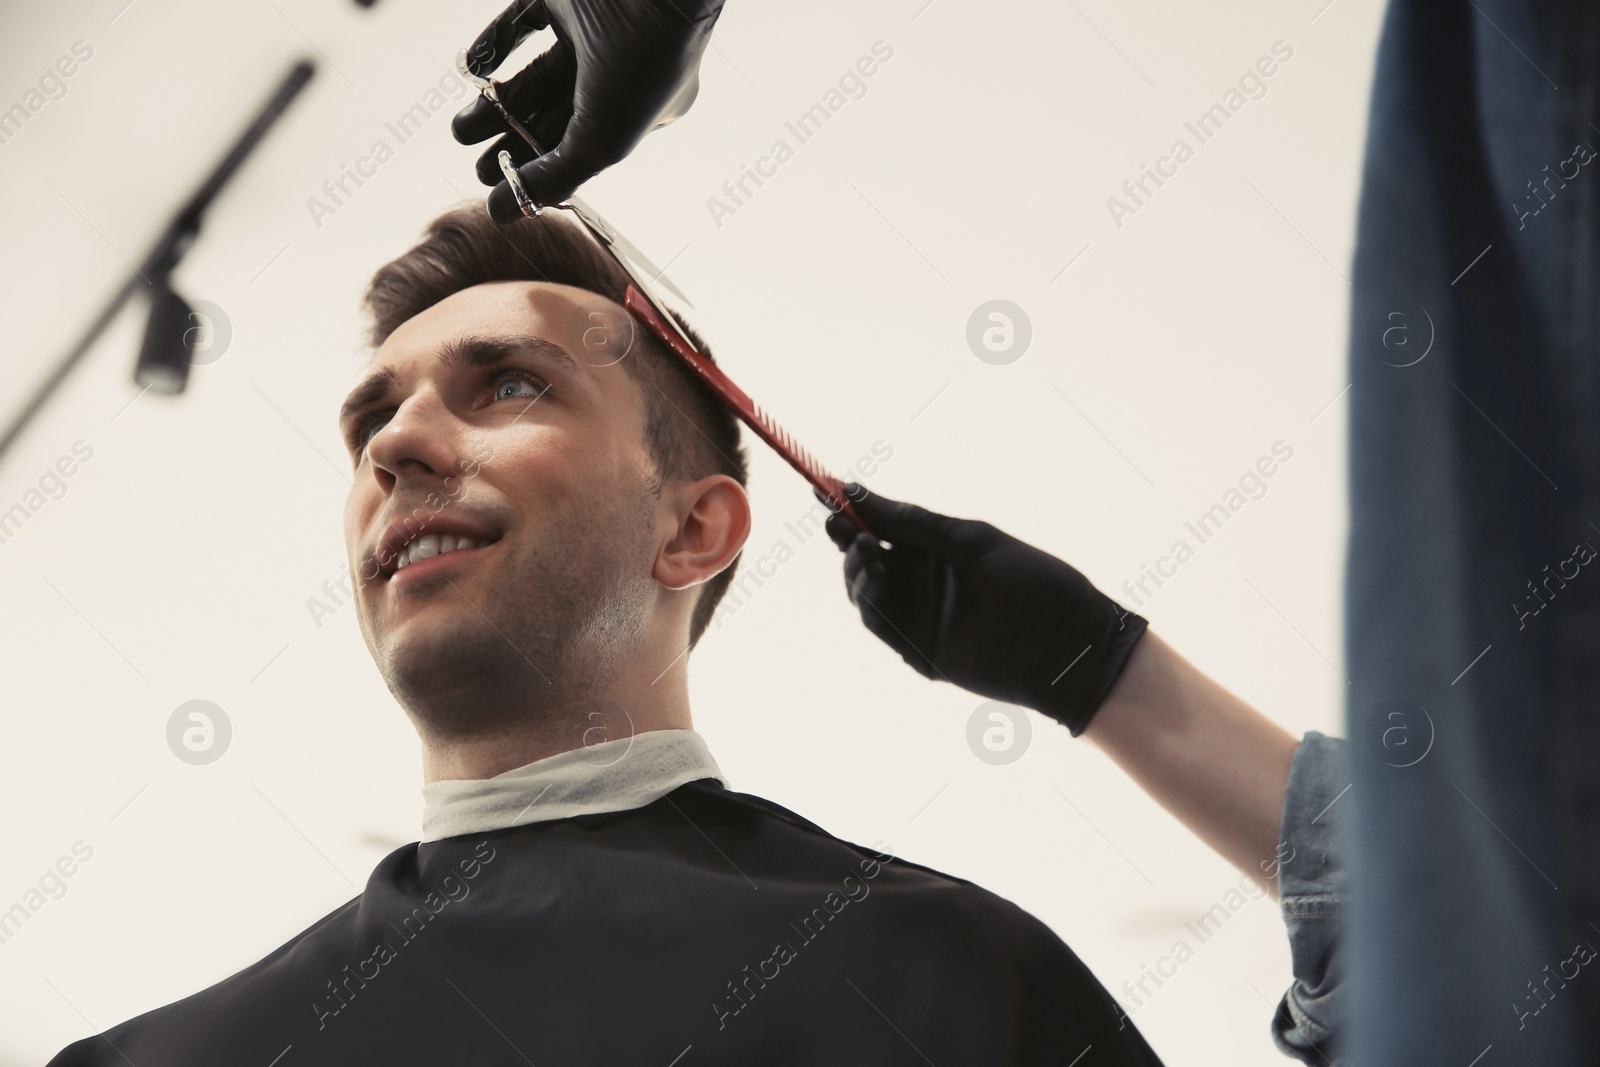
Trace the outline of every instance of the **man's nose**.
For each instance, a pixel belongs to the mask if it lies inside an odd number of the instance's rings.
[[[367,446],[368,456],[374,475],[385,488],[392,490],[397,483],[408,480],[428,481],[446,478],[454,474],[460,450],[460,423],[434,389],[425,386],[405,399],[384,425],[374,433]]]

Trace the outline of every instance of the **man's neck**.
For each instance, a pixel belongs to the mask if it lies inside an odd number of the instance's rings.
[[[485,779],[559,753],[657,730],[692,729],[684,663],[682,658],[653,682],[615,685],[608,694],[555,702],[557,707],[530,708],[526,716],[478,733],[442,737],[423,735],[424,784],[451,779]]]

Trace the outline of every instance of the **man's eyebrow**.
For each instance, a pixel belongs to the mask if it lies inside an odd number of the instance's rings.
[[[361,410],[380,399],[398,385],[398,377],[391,368],[386,367],[366,378],[350,392],[341,407],[338,418],[338,425],[343,426]]]
[[[439,358],[448,368],[465,369],[488,366],[518,355],[533,355],[553,360],[572,373],[580,372],[579,363],[560,345],[546,339],[524,334],[507,335],[470,335],[447,342],[440,348]]]
[[[439,349],[438,357],[445,366],[452,369],[466,369],[489,366],[519,355],[531,355],[551,360],[573,374],[581,372],[579,362],[560,345],[545,339],[525,334],[504,335],[471,335],[445,342]],[[359,411],[381,399],[398,385],[398,377],[392,369],[386,367],[365,379],[352,390],[341,407],[338,422],[342,426]]]

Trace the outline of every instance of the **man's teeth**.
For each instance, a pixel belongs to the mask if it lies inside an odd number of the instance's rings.
[[[484,547],[492,542],[488,540],[479,540],[451,535],[428,534],[415,539],[400,549],[397,557],[396,570],[406,567],[411,563],[437,555],[458,550]]]

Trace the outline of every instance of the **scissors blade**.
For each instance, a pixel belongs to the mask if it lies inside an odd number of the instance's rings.
[[[656,282],[663,286],[685,305],[692,308],[694,304],[672,281],[661,269],[656,267],[651,260],[628,239],[605,221],[592,207],[578,197],[570,197],[568,203],[575,207],[585,219],[602,234],[624,260],[626,265],[634,266],[648,274],[649,283],[641,287],[648,293]],[[640,280],[638,270],[633,271],[636,280]]]

